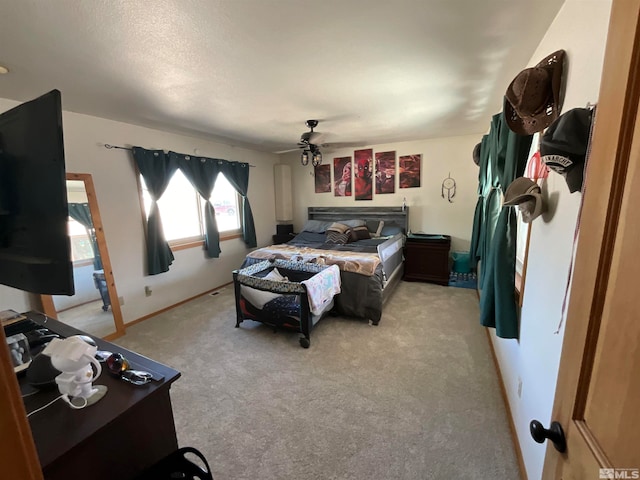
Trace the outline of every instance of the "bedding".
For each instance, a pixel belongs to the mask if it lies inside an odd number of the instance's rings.
[[[287,243],[257,249],[248,254],[242,266],[247,266],[269,259],[291,260],[328,265],[336,265],[340,268],[341,284],[341,293],[335,296],[335,309],[340,314],[369,320],[372,324],[377,325],[381,319],[383,306],[402,276],[403,262],[403,247],[407,226],[408,208],[392,207],[356,207],[338,208],[310,207],[308,220],[299,234]],[[343,234],[349,232],[349,237],[344,244],[331,243],[326,239],[334,233]],[[346,231],[335,223],[350,227]]]

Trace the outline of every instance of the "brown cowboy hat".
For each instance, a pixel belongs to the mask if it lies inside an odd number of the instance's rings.
[[[522,71],[516,76],[507,89],[504,100],[504,113],[507,124],[513,132],[523,135],[529,135],[541,131],[557,119],[561,108],[561,88],[565,50],[559,50],[546,57],[534,67],[528,68]]]

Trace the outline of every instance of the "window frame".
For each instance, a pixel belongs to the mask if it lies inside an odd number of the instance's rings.
[[[522,216],[518,209],[516,216],[519,223],[520,229],[522,232],[522,228],[526,228],[526,236],[522,258],[522,267],[519,267],[518,254],[517,246],[518,244],[516,241],[515,281],[514,289],[518,305],[520,308],[523,306],[524,292],[528,259],[531,231],[531,223],[527,223],[522,220]]]
[[[204,246],[204,220],[202,215],[203,207],[201,195],[194,188],[193,192],[197,199],[198,207],[198,216],[201,232],[200,236],[185,237],[180,239],[175,239],[167,242],[172,251],[177,251]],[[242,199],[239,193],[235,190],[236,200],[238,207],[237,214],[240,226],[236,229],[220,232],[220,242],[238,238],[242,238],[242,230],[243,214],[241,206]],[[147,218],[143,191],[142,176],[136,165],[135,167],[137,188],[143,226],[147,224]],[[147,232],[145,227],[145,236],[146,238]],[[219,175],[224,175],[220,172]]]

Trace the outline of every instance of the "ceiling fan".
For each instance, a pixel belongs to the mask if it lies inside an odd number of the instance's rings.
[[[302,149],[301,158],[301,162],[304,166],[308,165],[310,158],[313,166],[317,166],[322,163],[322,154],[320,150],[321,141],[324,136],[324,134],[314,131],[320,121],[311,119],[305,122],[305,124],[310,130],[310,131],[302,133],[300,139],[297,144],[298,149]],[[275,153],[286,153],[297,149],[291,149],[289,150],[281,151]]]

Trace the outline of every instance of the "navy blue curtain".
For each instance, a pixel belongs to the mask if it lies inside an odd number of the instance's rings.
[[[97,240],[90,210],[88,203],[69,203],[68,206],[69,216],[84,226],[91,243],[94,255],[93,263],[95,271],[103,269],[102,262],[98,246]]]
[[[225,161],[216,159],[190,156],[173,152],[169,152],[170,156],[205,202],[204,221],[205,219],[205,231],[204,235],[205,247],[208,257],[213,258],[218,258],[221,252],[219,241],[220,237],[215,216],[215,211],[213,206],[209,200],[212,194],[221,165]]]
[[[147,266],[149,275],[159,274],[167,271],[174,260],[174,256],[165,238],[160,214],[157,203],[166,189],[177,167],[168,154],[161,150],[147,150],[140,147],[133,147],[133,156],[139,171],[143,177],[151,198],[151,207],[147,222]]]
[[[257,246],[256,234],[253,216],[249,201],[247,195],[249,180],[249,164],[236,162],[224,162],[221,170],[227,179],[242,197],[242,228],[243,238],[247,247],[252,248]]]
[[[502,206],[502,193],[515,178],[523,175],[533,136],[517,135],[509,129],[502,113],[493,116],[487,143],[489,151],[486,159],[481,151],[481,158],[486,161],[486,179],[491,185],[486,194],[478,251],[481,262],[481,276],[480,323],[485,326],[495,328],[498,336],[504,338],[518,338],[518,312],[515,295],[516,217],[514,209]],[[483,138],[483,150],[485,145]]]

